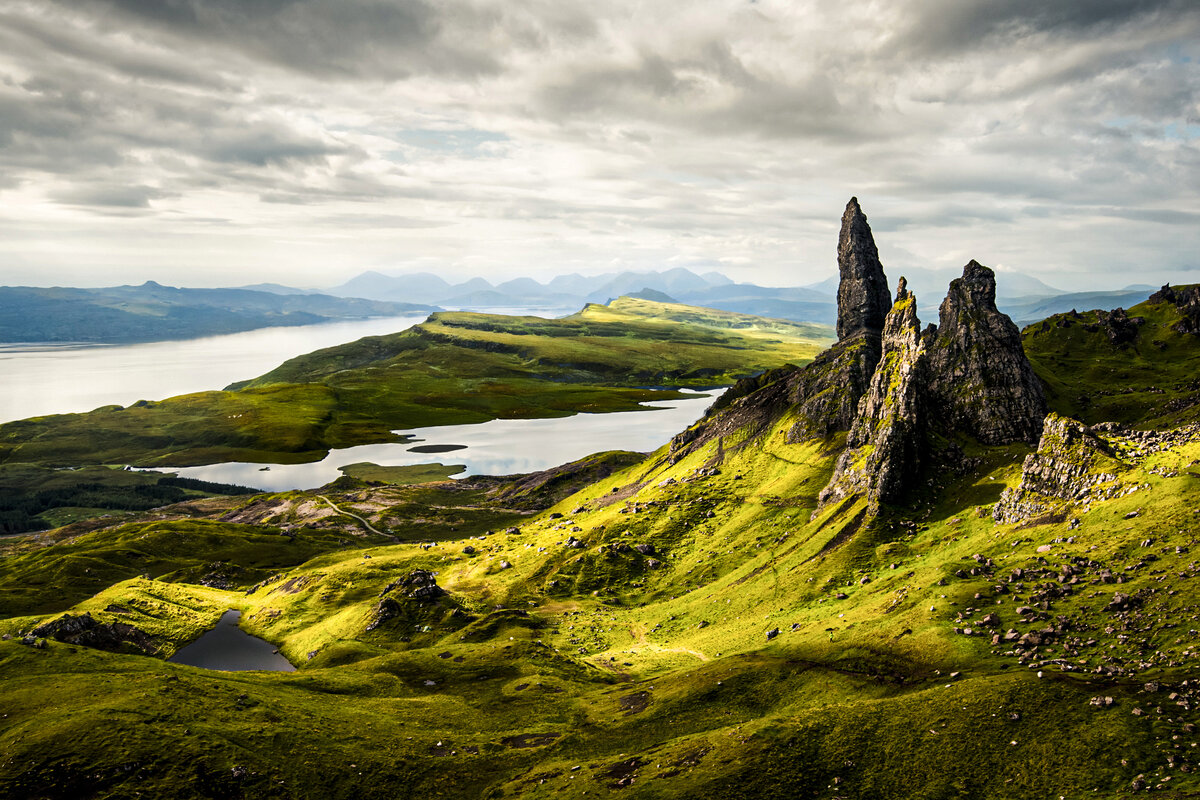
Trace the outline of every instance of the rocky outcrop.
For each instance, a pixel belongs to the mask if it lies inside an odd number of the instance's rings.
[[[860,399],[868,389],[881,353],[881,337],[891,304],[887,282],[870,228],[856,198],[852,197],[844,210],[838,244],[839,283],[837,330],[840,341],[791,378],[788,385],[788,400],[798,411],[798,421],[789,432],[788,441],[795,442],[816,437],[827,437],[838,431],[848,430],[853,424]]]
[[[967,434],[988,445],[1038,440],[1046,407],[1041,385],[1026,357],[1016,325],[996,308],[995,273],[973,260],[965,266],[962,277],[952,282],[940,309],[940,324],[921,333],[915,298],[902,280],[893,306],[871,230],[854,197],[844,212],[838,246],[839,284],[838,342],[804,368],[785,368],[740,382],[716,402],[701,421],[672,441],[671,458],[676,461],[711,440],[738,433],[736,447],[751,446],[786,414],[796,418],[786,437],[792,443],[848,432],[846,448],[820,498],[822,505],[855,494],[863,494],[874,504],[900,502],[922,467],[944,463],[951,446],[938,453],[928,452],[933,433],[944,435]],[[713,459],[718,460],[734,448],[726,446]],[[1125,325],[1118,314],[1114,326]]]
[[[435,575],[427,570],[418,569],[412,571],[406,576],[390,583],[380,592],[381,596],[398,590],[405,597],[417,600],[433,600],[445,594],[444,590],[437,585]]]
[[[864,331],[878,334],[882,331],[887,313],[891,305],[888,287],[871,230],[856,198],[852,196],[844,211],[838,245],[839,286],[838,293],[838,316],[837,329],[839,340],[846,340]]]
[[[907,289],[905,280],[900,278],[895,302],[887,316],[882,336],[882,356],[870,382],[869,390],[861,398],[855,419],[847,437],[846,448],[838,460],[832,479],[819,496],[822,507],[851,494],[862,493],[873,503],[898,501],[918,473],[925,444],[924,396],[927,379],[925,371],[925,345],[921,335],[921,324],[916,313],[916,299]]]
[[[68,614],[39,626],[32,631],[33,636],[51,638],[70,644],[115,652],[130,652],[148,655],[158,655],[159,646],[152,636],[130,624],[120,622],[100,623],[88,613],[80,615]]]
[[[367,632],[374,631],[385,623],[397,617],[422,616],[422,605],[433,603],[446,594],[445,590],[438,586],[434,574],[427,570],[417,569],[385,586],[380,593],[380,599],[366,628]]]
[[[1015,489],[1005,489],[993,510],[993,517],[999,522],[1013,523],[1054,513],[1069,503],[1083,504],[1112,498],[1122,490],[1118,475],[1125,467],[1114,455],[1108,444],[1080,422],[1052,413],[1046,417],[1037,451],[1026,458],[1023,464],[1021,482]]]
[[[1200,335],[1200,284],[1178,287],[1172,287],[1168,284],[1150,296],[1149,302],[1154,304],[1169,303],[1175,306],[1181,314],[1181,320],[1172,327],[1178,332]]]
[[[995,304],[995,276],[992,270],[973,260],[964,267],[962,277],[951,282],[948,293],[939,310],[939,326],[930,332],[929,361],[931,411],[945,430],[969,434],[985,444],[1001,444],[1016,441],[1036,442],[1040,433],[1046,405],[1041,385],[1024,353],[1018,328]]]
[[[1087,324],[1083,327],[1090,332],[1103,331],[1111,343],[1119,345],[1133,342],[1137,337],[1141,327],[1145,322],[1143,317],[1129,317],[1125,309],[1119,307],[1110,312],[1103,310],[1096,310],[1097,322],[1093,324]]]

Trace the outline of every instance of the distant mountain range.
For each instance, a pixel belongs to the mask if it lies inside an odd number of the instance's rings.
[[[0,343],[61,342],[128,343],[192,338],[279,326],[291,326],[437,310],[422,304],[349,298],[301,292],[289,293],[243,289],[192,289],[168,287],[151,281],[141,285],[91,289],[70,288],[0,287]]]
[[[429,272],[393,276],[368,271],[326,292],[343,297],[365,297],[422,302],[460,310],[528,308],[551,312],[575,310],[587,302],[603,303],[623,295],[659,301],[671,301],[729,311],[803,322],[836,323],[838,275],[807,286],[785,288],[735,282],[717,272],[698,274],[682,267],[660,272],[617,272],[591,276],[572,274],[556,276],[545,284],[525,276],[494,285],[479,276],[455,285]],[[1109,309],[1141,303],[1155,287],[1134,285],[1118,291],[1067,293],[1028,275],[1010,272],[997,273],[997,301],[999,308],[1021,325],[1069,310]],[[911,269],[903,272],[923,308],[937,309],[951,280],[959,276],[959,270]],[[304,291],[273,285],[262,285],[263,290],[283,292]]]
[[[836,323],[838,276],[805,286],[785,288],[734,282],[718,272],[698,274],[682,267],[660,272],[616,272],[590,276],[575,274],[559,275],[544,283],[525,276],[495,284],[478,277],[454,285],[429,272],[392,276],[369,271],[324,292],[272,283],[225,289],[189,289],[164,286],[154,282],[98,289],[15,287],[0,287],[0,342],[81,342],[114,343],[181,339],[245,331],[264,327],[305,325],[330,321],[436,311],[445,308],[464,310],[532,309],[555,317],[624,295],[801,322]],[[1064,311],[1128,307],[1144,300],[1155,287],[1134,285],[1118,291],[1064,292],[1027,275],[1001,272],[997,276],[997,306],[1021,326]],[[956,272],[914,269],[904,273],[922,308],[936,310]]]

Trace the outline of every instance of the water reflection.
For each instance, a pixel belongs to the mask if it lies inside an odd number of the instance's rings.
[[[241,630],[238,625],[242,611],[230,610],[224,613],[216,626],[188,645],[176,652],[168,661],[212,670],[231,671],[257,670],[291,672],[297,669],[281,655],[272,644]]]
[[[694,396],[679,400],[666,400],[647,406],[647,410],[601,414],[580,414],[561,418],[526,420],[495,420],[479,424],[420,428],[401,432],[417,437],[405,443],[369,445],[333,451],[324,460],[307,464],[271,465],[269,471],[262,471],[263,464],[238,462],[172,469],[181,476],[237,484],[270,491],[316,488],[341,476],[338,467],[363,461],[391,467],[429,463],[431,455],[408,451],[416,440],[430,444],[465,445],[442,461],[464,467],[460,476],[468,474],[499,475],[530,472],[549,468],[604,450],[652,451],[665,443],[676,433],[683,430],[702,415],[712,395],[688,392]]]
[[[0,344],[0,373],[5,377],[5,391],[0,394],[0,422],[42,415],[88,411],[107,404],[128,405],[140,399],[156,400],[176,395],[222,388],[231,383],[259,376],[295,356],[369,336],[399,332],[425,320],[426,314],[301,326],[262,329],[241,333],[187,340],[120,345]]]

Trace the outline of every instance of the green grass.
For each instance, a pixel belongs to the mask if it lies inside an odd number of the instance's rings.
[[[445,465],[437,463],[403,466],[381,466],[366,461],[343,466],[338,469],[346,475],[359,481],[388,483],[406,485],[443,481],[465,470],[464,465]]]
[[[104,515],[119,516],[124,512],[143,511],[188,499],[219,493],[240,494],[252,492],[245,488],[177,478],[163,473],[119,470],[100,466],[91,466],[74,469],[53,469],[35,465],[17,463],[0,465],[0,533],[17,533],[52,528]]]
[[[988,447],[964,440],[962,468],[930,472],[902,506],[884,506],[874,518],[856,496],[818,510],[817,495],[830,479],[838,452],[828,441],[788,442],[797,417],[792,410],[758,431],[751,422],[685,453],[603,454],[536,476],[372,485],[357,473],[322,492],[400,541],[361,537],[361,528],[304,492],[197,502],[173,509],[181,517],[5,540],[0,556],[3,632],[21,632],[68,609],[109,621],[128,619],[174,648],[190,640],[226,607],[244,610],[243,627],[275,644],[299,669],[294,673],[219,673],[51,642],[43,649],[0,640],[1,790],[14,797],[585,797],[1124,798],[1139,775],[1161,796],[1197,796],[1195,629],[1200,629],[1200,573],[1193,551],[1200,515],[1200,440],[1181,435],[1155,451],[1135,438],[1104,432],[1121,489],[1112,499],[1073,504],[1059,522],[995,523],[990,512],[1003,490],[1020,484],[1028,445]],[[431,570],[448,595],[427,603],[391,594],[396,616],[369,631],[387,587],[417,569]],[[1063,345],[1075,327],[1025,333],[1040,368],[1086,344],[1097,358],[1119,358],[1090,339]],[[217,558],[243,567],[230,591],[196,585]],[[1031,651],[990,633],[1037,634],[1049,625],[1061,631]],[[1088,360],[1055,373],[1063,387],[1100,379]],[[1127,420],[1155,426],[1170,416],[1152,408]],[[1186,364],[1198,348],[1181,338],[1173,357]],[[1125,611],[1113,608],[1117,593],[1135,598]]]

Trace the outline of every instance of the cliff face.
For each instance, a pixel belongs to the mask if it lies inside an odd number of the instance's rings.
[[[1016,441],[1037,442],[1046,405],[1041,386],[1023,350],[1018,328],[995,304],[995,276],[992,270],[973,260],[964,267],[963,276],[951,282],[948,293],[939,310],[939,325],[929,347],[930,375],[929,392],[932,409],[942,426],[949,430],[966,433],[986,444],[1001,444]]]
[[[819,496],[823,506],[853,493],[864,493],[873,503],[899,500],[918,473],[925,444],[925,413],[926,353],[916,309],[916,297],[907,291],[905,278],[900,278],[895,302],[887,316],[882,336],[882,357],[858,406],[857,415],[849,432],[845,449],[837,462],[833,478]]]

